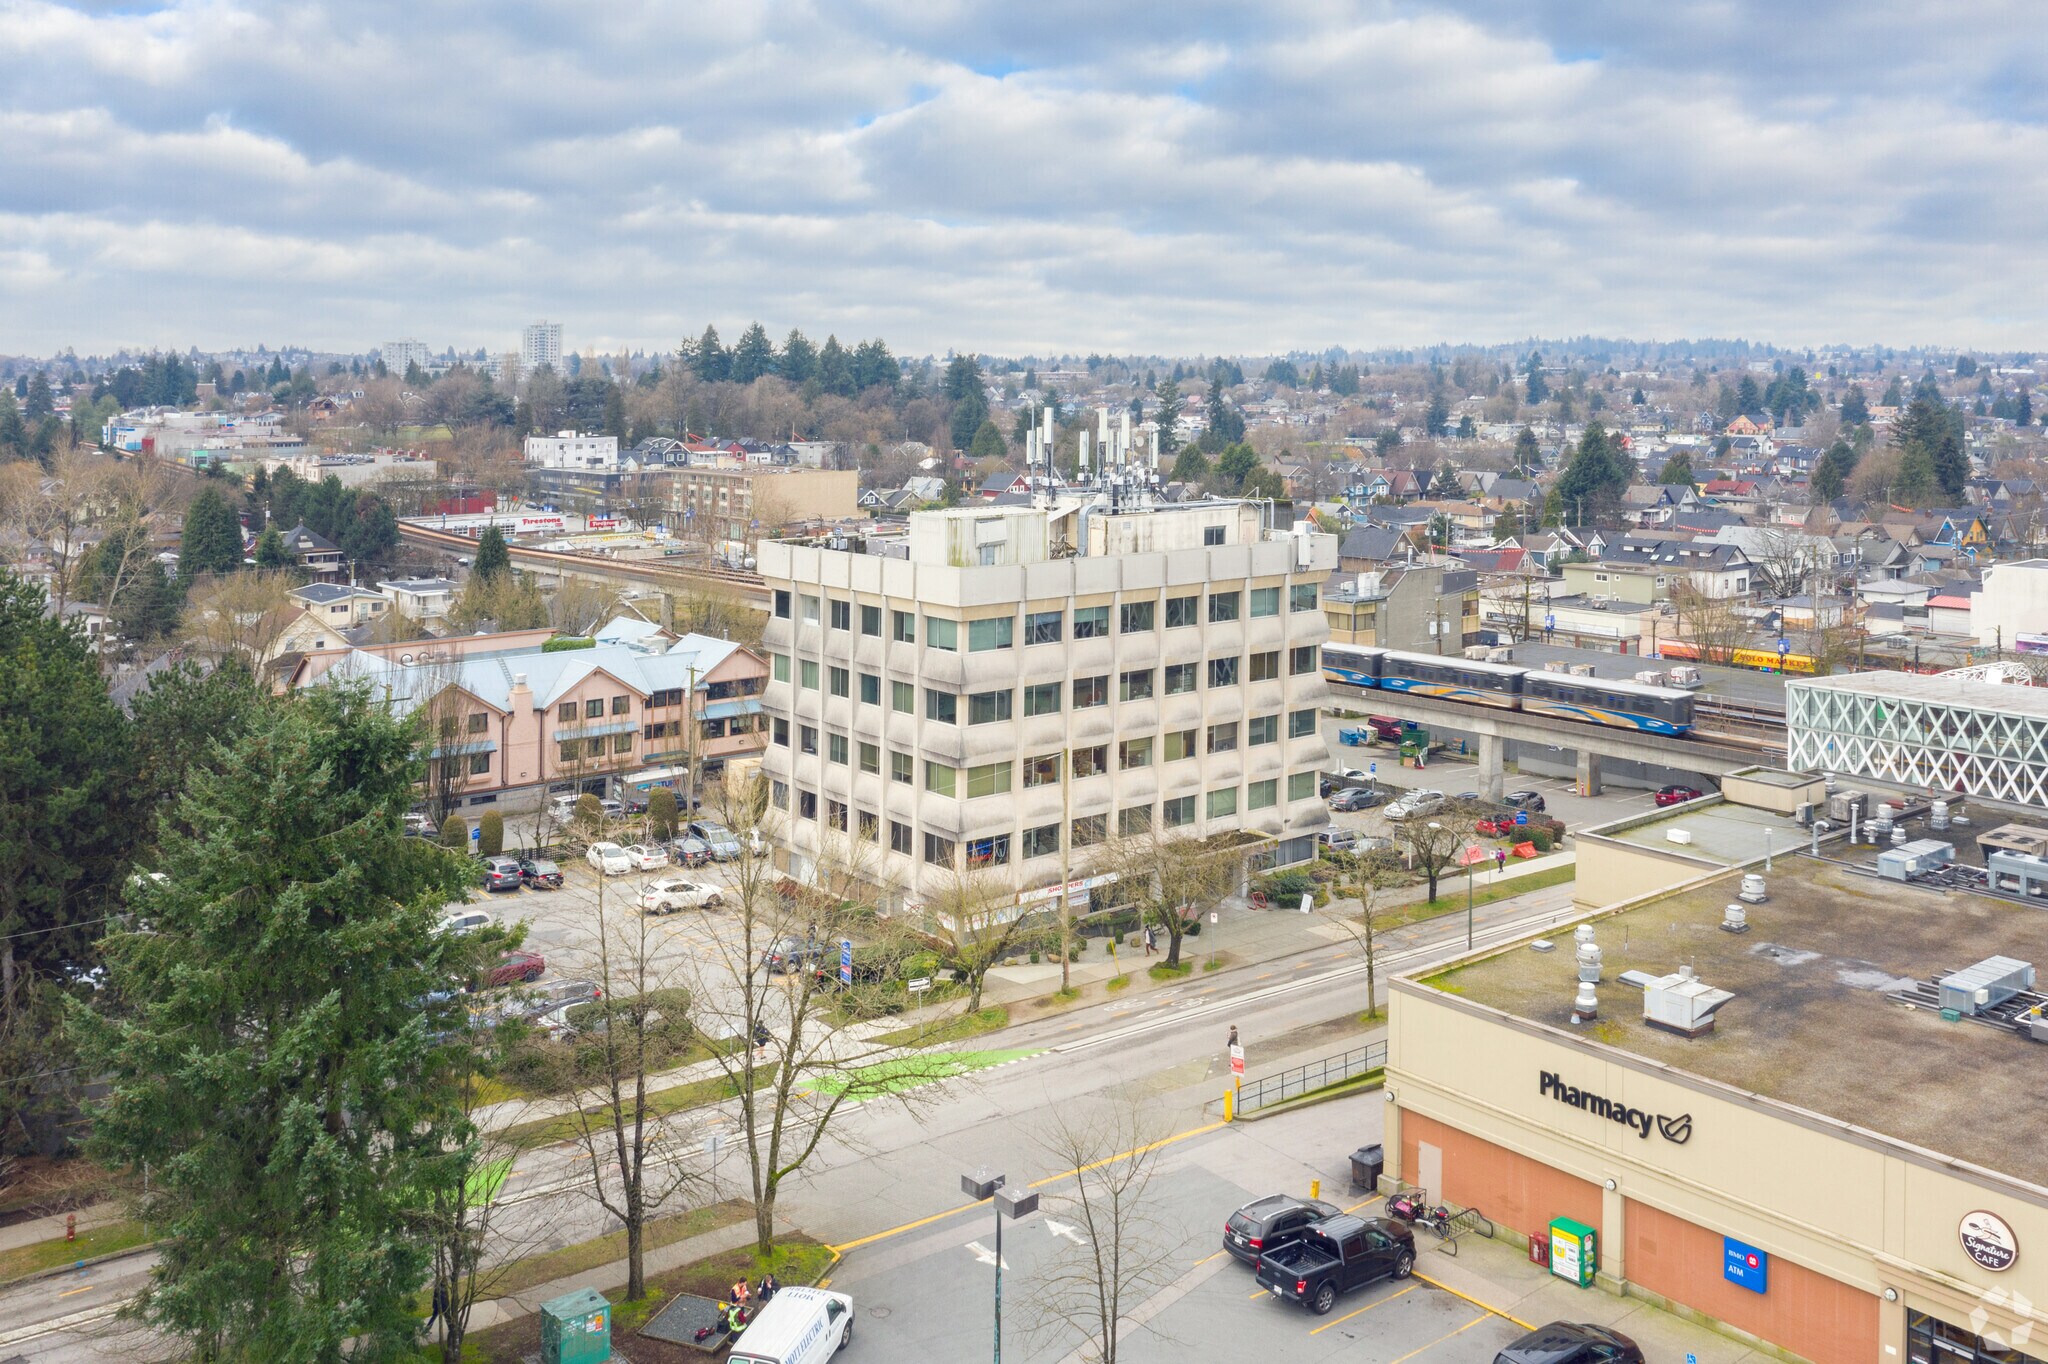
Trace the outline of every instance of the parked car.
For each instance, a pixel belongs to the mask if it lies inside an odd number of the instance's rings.
[[[540,890],[561,889],[564,880],[562,872],[556,863],[548,859],[530,858],[518,862],[521,882],[529,888]]]
[[[1250,1202],[1236,1210],[1226,1221],[1223,1236],[1223,1248],[1241,1262],[1255,1265],[1265,1252],[1279,1249],[1296,1241],[1311,1224],[1340,1214],[1340,1208],[1318,1200],[1302,1199],[1287,1195],[1271,1195]]]
[[[1316,839],[1319,845],[1332,851],[1348,852],[1355,850],[1359,837],[1356,831],[1344,828],[1327,828],[1316,833]]]
[[[626,849],[617,844],[609,842],[599,842],[591,845],[586,854],[586,860],[590,866],[607,876],[628,874],[633,868],[633,862]]]
[[[519,982],[536,982],[546,971],[546,962],[542,955],[533,951],[521,949],[505,952],[495,964],[482,974],[477,988],[495,988]]]
[[[894,978],[901,966],[901,954],[882,946],[856,946],[851,965],[852,983],[858,985],[874,985]],[[820,949],[812,967],[816,984],[820,989],[835,990],[843,987],[840,978],[840,958],[836,947],[827,946]]]
[[[468,934],[493,925],[496,921],[490,913],[480,910],[463,910],[451,912],[443,916],[433,931],[442,934]]]
[[[654,844],[636,844],[624,846],[623,852],[631,863],[634,870],[643,871],[659,870],[669,865],[670,857],[666,849]]]
[[[762,966],[770,973],[793,973],[822,958],[823,948],[820,944],[803,940],[794,936],[786,936],[777,940],[763,951]]]
[[[1507,792],[1502,799],[1504,805],[1533,812],[1541,812],[1547,809],[1546,800],[1541,793],[1533,790],[1524,789]]]
[[[404,832],[411,836],[429,839],[438,838],[439,827],[429,813],[421,810],[414,810],[404,815]]]
[[[478,858],[482,887],[489,892],[517,890],[523,885],[519,860],[508,856],[494,855]]]
[[[1558,1321],[1543,1325],[1512,1342],[1496,1354],[1493,1364],[1644,1364],[1645,1355],[1631,1338],[1601,1326]]]
[[[1373,779],[1371,773],[1363,769],[1351,768],[1342,768],[1338,770],[1338,777],[1348,783],[1353,783],[1361,787],[1369,788]]]
[[[1660,807],[1670,806],[1701,798],[1704,793],[1699,789],[1680,784],[1670,784],[1659,788],[1654,795],[1654,803]]]
[[[564,794],[555,796],[550,802],[549,813],[556,823],[568,823],[573,817],[581,795]],[[598,803],[604,819],[613,820],[623,818],[626,812],[624,805],[616,799],[601,798]]]
[[[1398,822],[1414,816],[1426,816],[1441,811],[1447,803],[1443,793],[1435,790],[1417,789],[1408,792],[1386,809],[1386,817],[1391,821]]]
[[[689,836],[702,840],[710,847],[713,856],[720,861],[733,861],[741,856],[742,848],[739,840],[733,832],[719,823],[707,821],[693,821],[686,826],[686,831]]]
[[[570,1005],[592,1001],[602,996],[602,988],[595,983],[583,980],[558,980],[535,986],[533,990],[525,992],[528,1015],[534,1015]]]
[[[1342,812],[1362,811],[1372,808],[1382,800],[1381,794],[1373,789],[1350,787],[1337,792],[1328,799],[1328,808],[1333,811]]]
[[[1462,803],[1477,803],[1483,799],[1480,793],[1476,791],[1464,791],[1450,798],[1454,801]]]
[[[1339,1215],[1309,1225],[1295,1241],[1269,1253],[1262,1252],[1257,1264],[1256,1283],[1286,1300],[1296,1302],[1318,1315],[1328,1314],[1341,1294],[1385,1278],[1404,1279],[1413,1271],[1415,1259],[1412,1232],[1405,1224],[1384,1219]]]
[[[635,816],[645,814],[649,807],[647,794],[635,791],[629,791],[615,802],[625,816]]]
[[[638,898],[638,906],[643,913],[666,914],[682,909],[703,908],[716,908],[722,904],[722,897],[717,887],[673,877],[656,880],[649,884]]]
[[[705,865],[714,860],[713,847],[703,839],[687,835],[675,839],[671,845],[676,862],[686,867],[697,867]]]

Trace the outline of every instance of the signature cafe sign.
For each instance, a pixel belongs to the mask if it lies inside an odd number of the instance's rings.
[[[1646,1140],[1654,1128],[1665,1140],[1682,1145],[1688,1141],[1692,1130],[1691,1114],[1669,1117],[1615,1102],[1603,1096],[1567,1084],[1555,1072],[1541,1071],[1539,1083],[1539,1094],[1628,1128]]]
[[[2017,1259],[2017,1240],[2012,1228],[2004,1219],[1989,1211],[1977,1210],[1964,1215],[1959,1225],[1959,1236],[1963,1248],[1973,1261],[1985,1269],[1996,1272],[2010,1268]]]

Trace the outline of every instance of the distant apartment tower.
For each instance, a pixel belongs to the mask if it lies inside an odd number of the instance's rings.
[[[801,879],[844,850],[891,905],[915,906],[968,872],[997,877],[1026,904],[1061,894],[1113,840],[1151,829],[1202,836],[1249,830],[1257,860],[1286,865],[1313,857],[1315,832],[1329,823],[1317,782],[1330,757],[1318,720],[1327,692],[1319,655],[1328,631],[1318,587],[1336,565],[1336,538],[1268,530],[1258,504],[1224,501],[1164,506],[1085,493],[1041,505],[914,512],[906,538],[845,541],[845,549],[764,541],[757,556],[772,599],[764,646],[770,657],[770,741],[763,758],[791,872]]]
[[[380,355],[388,371],[394,375],[403,376],[410,366],[416,365],[425,372],[432,358],[428,345],[416,340],[388,341],[381,346]]]
[[[522,370],[528,375],[545,365],[559,375],[563,373],[562,354],[562,324],[541,321],[527,326],[523,332],[520,359]]]

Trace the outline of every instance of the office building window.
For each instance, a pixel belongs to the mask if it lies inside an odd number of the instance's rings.
[[[1012,713],[1012,693],[1007,690],[976,693],[969,696],[969,724],[976,725],[1010,720]]]
[[[1151,765],[1153,753],[1153,739],[1149,737],[1121,741],[1119,748],[1119,766],[1124,769],[1140,768]]]
[[[1319,664],[1317,647],[1312,645],[1294,647],[1290,652],[1289,675],[1303,675],[1315,672]]]
[[[1109,635],[1109,609],[1106,605],[1074,609],[1073,615],[1073,635],[1075,639],[1104,638]]]
[[[1034,645],[1060,642],[1062,638],[1063,615],[1059,610],[1049,612],[1027,613],[1025,620],[1025,645]]]
[[[787,683],[791,677],[790,660],[788,656],[777,653],[771,655],[772,680]],[[573,718],[571,715],[563,718]]]
[[[899,713],[914,714],[916,707],[916,690],[913,684],[901,681],[891,681],[892,710]]]
[[[953,840],[930,832],[924,834],[924,861],[933,865],[951,869],[956,864],[956,846]]]
[[[954,797],[956,793],[957,770],[953,767],[927,760],[924,765],[925,773],[925,789],[929,792],[948,797]]]
[[[1071,752],[1071,771],[1076,779],[1105,774],[1108,769],[1108,746],[1104,745],[1078,747]]]
[[[966,795],[969,799],[1010,792],[1012,785],[1013,765],[1010,761],[970,767],[967,771]]]
[[[1037,857],[1057,854],[1059,850],[1059,825],[1054,823],[1023,830],[1021,835],[1022,857],[1027,860]]]
[[[1247,723],[1247,746],[1258,746],[1277,742],[1279,733],[1279,717],[1275,715],[1252,717]]]
[[[610,710],[612,715],[616,716],[629,714],[631,705],[630,697],[621,695],[612,697]]]
[[[816,690],[819,685],[820,668],[816,661],[805,660],[800,664],[800,687],[804,689]]]
[[[1063,687],[1055,682],[1028,686],[1023,689],[1023,712],[1026,717],[1046,714],[1057,714],[1061,711]]]
[[[1249,680],[1253,682],[1276,680],[1279,674],[1279,651],[1253,653],[1250,657]]]
[[[1297,801],[1313,798],[1317,790],[1317,774],[1311,770],[1290,774],[1288,778],[1288,800]]]
[[[957,650],[958,623],[952,620],[927,616],[925,620],[926,644],[931,649],[950,652]]]
[[[818,731],[816,727],[804,725],[799,727],[799,749],[801,753],[815,755],[818,751]]]
[[[826,823],[828,827],[837,831],[845,832],[848,826],[847,815],[847,807],[843,802],[827,799],[826,804]]]
[[[1147,699],[1154,695],[1154,669],[1142,669],[1121,673],[1119,695],[1121,700],[1128,701]]]
[[[837,630],[849,630],[851,626],[851,602],[837,599],[828,599],[830,628]]]
[[[771,803],[777,810],[787,808],[789,800],[789,789],[786,783],[779,780],[771,780]]]
[[[957,723],[957,695],[928,688],[924,692],[925,702],[925,715],[928,720],[949,724]]]
[[[880,749],[878,745],[862,741],[858,746],[859,768],[863,773],[880,774]]]
[[[800,593],[799,600],[800,621],[806,625],[814,626],[820,624],[820,597]]]
[[[1166,601],[1166,628],[1173,628],[1194,626],[1199,624],[1199,597],[1195,596],[1169,597]]]
[[[828,761],[842,765],[847,763],[849,747],[846,736],[838,734],[827,734],[827,751]]]
[[[1100,676],[1073,679],[1073,706],[1076,710],[1106,705],[1108,700],[1108,676]]]
[[[858,837],[863,841],[874,842],[879,841],[879,817],[873,812],[865,810],[856,810],[856,828]]]
[[[1278,779],[1268,779],[1247,784],[1246,792],[1246,807],[1248,811],[1257,810],[1271,807],[1277,804]]]
[[[1291,711],[1288,718],[1288,733],[1290,738],[1299,738],[1315,735],[1317,722],[1317,713],[1314,708]]]
[[[791,593],[787,590],[778,589],[773,593],[774,605],[774,615],[781,619],[789,619],[791,615]]]
[[[862,704],[878,705],[880,697],[880,679],[878,675],[863,672],[859,676],[859,699]]]
[[[1236,621],[1240,616],[1241,594],[1237,591],[1231,591],[1212,593],[1209,598],[1208,620],[1213,623]]]
[[[850,674],[848,669],[832,665],[828,670],[828,683],[830,694],[837,697],[847,697],[850,693]]]
[[[1193,693],[1198,689],[1200,665],[1196,663],[1168,664],[1164,669],[1163,692],[1167,695]]]
[[[891,613],[892,621],[892,637],[895,642],[914,643],[916,638],[914,613],[894,609]]]
[[[1278,616],[1280,608],[1280,590],[1277,586],[1251,589],[1248,615],[1253,618]]]
[[[881,632],[881,607],[863,604],[860,608],[860,633],[864,636],[879,637]]]
[[[1147,832],[1152,828],[1154,811],[1151,804],[1123,807],[1118,813],[1119,837],[1130,837]]]
[[[913,784],[913,758],[911,754],[892,750],[890,754],[891,776],[893,781],[905,784]]]
[[[1206,736],[1207,750],[1211,754],[1232,751],[1238,749],[1239,735],[1239,725],[1235,722],[1209,725]]]
[[[1238,806],[1238,790],[1235,786],[1211,790],[1207,795],[1207,814],[1209,818],[1214,819],[1235,814]]]
[[[1120,632],[1133,633],[1154,630],[1156,620],[1156,603],[1149,601],[1123,603],[1120,609]]]
[[[1079,849],[1097,845],[1105,841],[1107,820],[1105,815],[1097,814],[1074,819],[1071,826],[1070,847]]]
[[[1197,732],[1191,729],[1165,733],[1163,737],[1163,761],[1170,762],[1195,756]]]
[[[817,816],[817,795],[813,792],[800,790],[797,794],[797,814],[800,819],[815,820]]]
[[[1005,616],[976,620],[969,623],[969,650],[975,652],[1011,649],[1013,642],[1014,618]]]
[[[1314,583],[1291,586],[1289,590],[1290,611],[1315,611],[1318,607],[1318,591]]]
[[[490,768],[491,757],[489,753],[469,754],[469,774],[473,776],[478,775],[488,775]]]
[[[487,733],[489,718],[488,713],[479,712],[467,715],[467,724],[468,732],[473,735]]]
[[[1010,860],[1010,835],[1004,834],[969,840],[967,847],[967,864],[969,868],[978,868],[1007,865]]]
[[[1062,755],[1057,752],[1029,758],[1024,761],[1023,787],[1029,789],[1058,783],[1061,779]]]
[[[891,852],[908,856],[912,850],[912,830],[910,826],[899,821],[889,820],[889,844]]]
[[[787,720],[777,717],[772,720],[772,741],[775,745],[787,747],[789,743],[789,725]]]
[[[1195,798],[1191,795],[1165,800],[1161,808],[1161,820],[1162,826],[1169,829],[1183,826],[1193,823],[1195,816]]]
[[[1239,678],[1240,660],[1234,656],[1213,659],[1209,661],[1209,684],[1212,688],[1237,685]]]

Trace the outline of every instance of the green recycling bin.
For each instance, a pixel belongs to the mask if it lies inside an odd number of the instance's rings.
[[[1597,1247],[1599,1234],[1596,1229],[1568,1218],[1557,1218],[1550,1223],[1550,1269],[1552,1274],[1583,1287],[1592,1286],[1597,1271],[1598,1260]]]
[[[582,1289],[549,1300],[541,1305],[541,1358],[544,1364],[599,1364],[612,1358],[610,1331],[610,1304],[602,1294],[592,1289]]]

